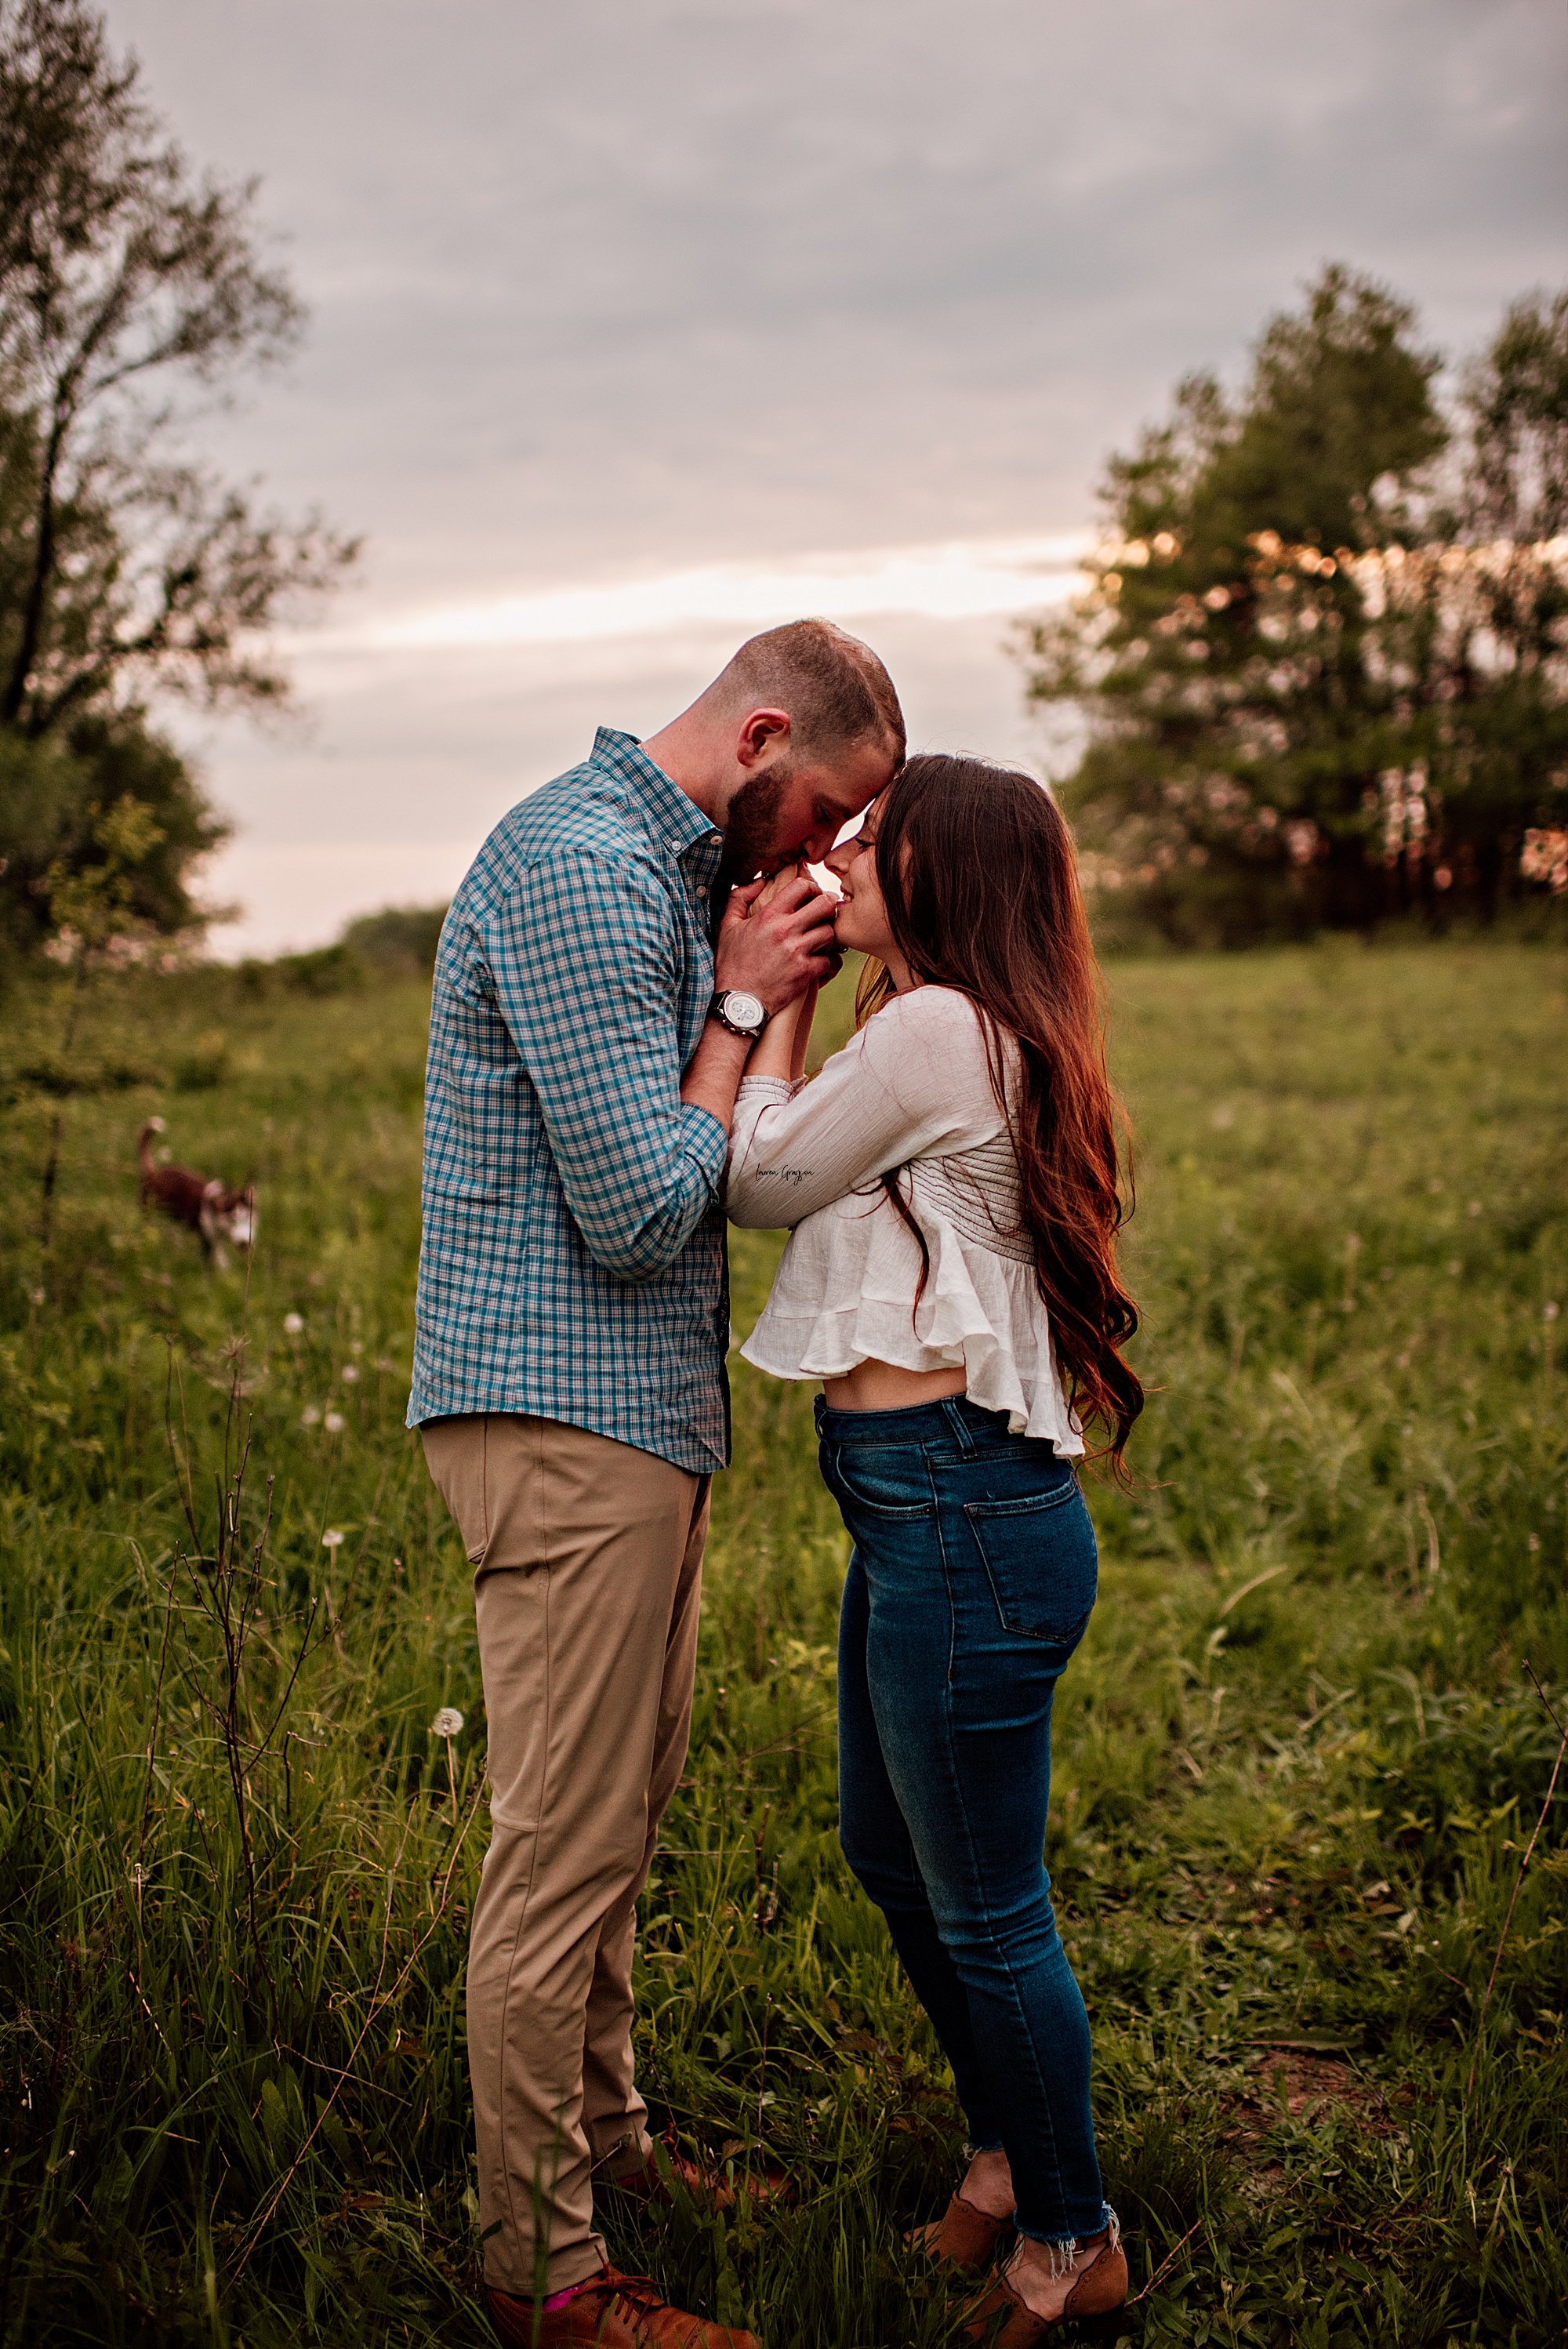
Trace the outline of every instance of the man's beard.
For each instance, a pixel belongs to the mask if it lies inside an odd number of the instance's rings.
[[[720,883],[730,887],[751,879],[760,871],[774,866],[779,862],[774,842],[779,808],[786,786],[793,774],[792,761],[779,759],[741,785],[728,804],[720,871]]]

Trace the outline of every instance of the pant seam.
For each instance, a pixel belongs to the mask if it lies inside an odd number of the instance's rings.
[[[987,1898],[962,1774],[957,1764],[954,1727],[952,1660],[956,1645],[957,1609],[954,1599],[952,1562],[939,1500],[935,1518],[948,1597],[950,1629],[950,1661],[944,1703],[944,1753],[958,1811],[963,1820],[968,1862],[981,1915],[993,1947],[1002,1953],[995,1923]],[[1006,1961],[1007,1994],[1028,2049],[1036,2092],[1049,2139],[1057,2199],[1064,2203],[1059,2147],[1033,2029],[1029,2026],[1013,1962]],[[935,1480],[933,1472],[932,1484],[935,1498]],[[969,1983],[965,1982],[965,1996],[969,1995]]]
[[[538,1869],[544,1819],[547,1814],[552,1743],[552,1697],[551,1599],[552,1592],[552,1563],[544,1553],[543,1458],[544,1449],[542,1422],[534,1419],[536,1541],[544,1584],[544,1619],[542,1651],[544,1722],[538,1795],[534,1806],[535,1822],[528,1873],[518,1911],[501,2007],[497,2052],[500,2073],[498,2104],[500,2165],[514,2244],[521,2237],[509,2149],[505,2085],[510,2010],[523,1931]],[[537,2244],[533,2244],[535,2275],[529,2279],[531,2292],[537,2272]]]

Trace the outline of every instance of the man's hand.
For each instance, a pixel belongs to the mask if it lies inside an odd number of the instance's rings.
[[[832,901],[819,891],[804,871],[797,870],[742,885],[732,892],[717,943],[715,985],[718,991],[743,990],[758,997],[770,1015],[796,1000],[808,988],[830,978],[836,967]]]

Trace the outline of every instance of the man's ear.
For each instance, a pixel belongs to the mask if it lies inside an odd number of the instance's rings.
[[[736,744],[737,761],[743,768],[751,769],[765,763],[774,744],[779,749],[787,747],[793,724],[789,712],[776,708],[761,707],[748,712],[741,723]]]

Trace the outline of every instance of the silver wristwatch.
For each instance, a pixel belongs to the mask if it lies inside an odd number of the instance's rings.
[[[760,999],[749,992],[731,989],[715,992],[710,1007],[710,1014],[733,1034],[753,1040],[761,1032],[767,1019],[766,1009]]]

